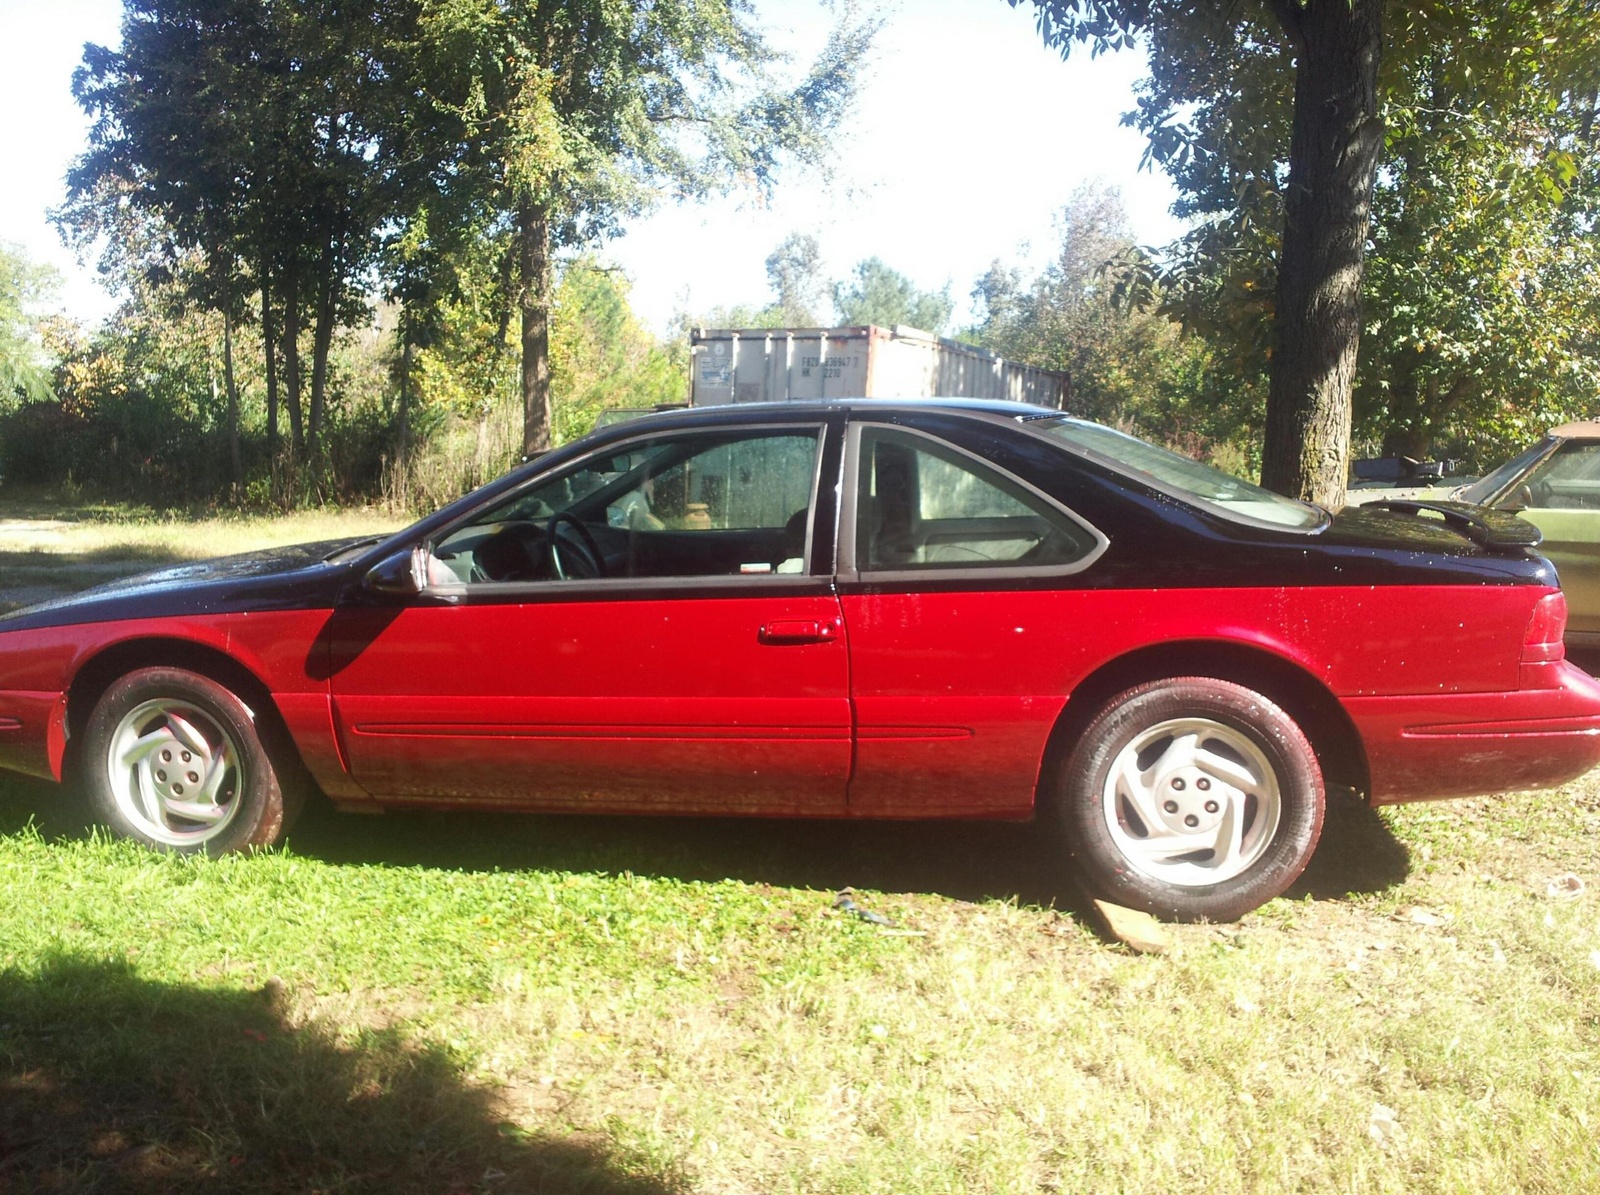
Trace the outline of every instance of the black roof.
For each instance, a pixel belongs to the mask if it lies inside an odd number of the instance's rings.
[[[752,417],[781,417],[786,413],[813,418],[820,412],[847,412],[865,409],[888,411],[914,411],[945,410],[1018,420],[1065,416],[1065,412],[1035,404],[1003,400],[953,396],[890,399],[859,397],[803,398],[769,402],[734,403],[647,412],[620,424],[613,424],[604,429],[609,432],[622,428],[637,428],[642,425],[689,425],[720,420],[736,414],[746,414]]]

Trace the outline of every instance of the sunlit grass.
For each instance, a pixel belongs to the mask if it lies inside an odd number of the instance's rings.
[[[1031,888],[1054,861],[1029,828],[875,827],[416,815],[370,820],[315,813],[282,853],[212,861],[160,857],[79,833],[46,786],[14,785],[2,800],[10,831],[0,839],[0,973],[34,1010],[0,1030],[7,1071],[68,1072],[117,1094],[163,1049],[122,1008],[75,1010],[60,989],[106,967],[145,1001],[258,998],[271,1006],[269,1031],[363,1079],[375,1108],[422,1101],[414,1067],[433,1068],[443,1140],[475,1166],[544,1166],[544,1142],[584,1142],[592,1189],[731,1191],[1583,1190],[1600,1188],[1600,921],[1593,892],[1568,900],[1546,895],[1549,878],[1574,867],[1592,883],[1600,800],[1591,782],[1560,792],[1343,816],[1328,851],[1368,855],[1375,834],[1405,866],[1391,876],[1347,870],[1355,895],[1278,901],[1234,927],[1176,927],[1168,955],[1136,957],[1092,933],[1061,875],[1063,913]],[[312,1108],[349,1097],[269,1051],[257,1065],[247,1035],[227,1047],[164,1060],[169,1082],[219,1090],[217,1111],[202,1104],[145,1130],[171,1166],[225,1167],[216,1151],[287,1149],[308,1114],[265,1126],[237,1092],[267,1092],[269,1106]],[[888,931],[832,911],[832,889],[854,871],[862,903],[896,920]],[[316,1183],[370,1164],[370,1140],[293,1174]],[[1393,1109],[1398,1130],[1381,1139],[1369,1131],[1375,1104]],[[393,1151],[406,1151],[408,1127],[377,1117]],[[51,836],[20,826],[30,808],[43,808]],[[128,1035],[117,1061],[103,1059],[105,1033]],[[485,1141],[530,1150],[506,1161]],[[84,1163],[85,1182],[114,1163]]]

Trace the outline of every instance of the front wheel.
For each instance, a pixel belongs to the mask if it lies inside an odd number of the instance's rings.
[[[176,668],[147,668],[130,673],[114,683],[94,706],[85,730],[81,761],[87,796],[101,819],[120,835],[159,849],[216,854],[271,845],[280,839],[286,827],[285,799],[278,773],[258,734],[251,711],[229,690],[205,676]]]
[[[1110,699],[1093,717],[1065,761],[1056,783],[1056,815],[1069,851],[1095,896],[1176,920],[1232,921],[1283,892],[1305,869],[1321,832],[1325,802],[1323,780],[1314,752],[1298,725],[1272,700],[1239,684],[1186,676],[1137,686]]]

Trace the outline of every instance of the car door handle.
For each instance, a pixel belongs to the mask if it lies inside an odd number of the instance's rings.
[[[762,625],[758,637],[761,643],[769,645],[788,645],[830,642],[838,636],[840,625],[838,619],[828,620],[778,620]]]

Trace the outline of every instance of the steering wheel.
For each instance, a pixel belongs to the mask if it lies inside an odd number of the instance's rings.
[[[579,518],[569,512],[563,511],[552,515],[545,525],[545,551],[557,579],[585,579],[603,577],[605,573],[604,559],[592,534]],[[568,524],[576,533],[576,537],[562,537],[557,528]],[[561,552],[563,548],[572,553],[571,567],[562,563]]]

